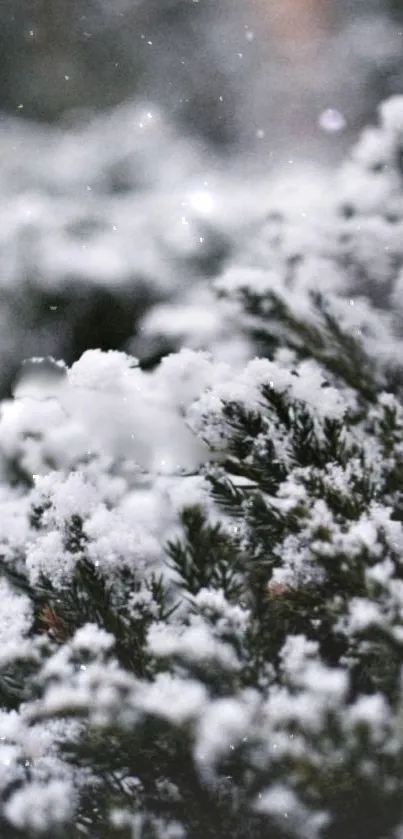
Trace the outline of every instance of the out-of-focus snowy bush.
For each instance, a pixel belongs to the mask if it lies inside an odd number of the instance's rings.
[[[318,328],[317,311],[311,296],[320,294],[339,326],[364,342],[368,354],[389,367],[400,363],[403,336],[402,259],[403,213],[402,193],[403,98],[395,97],[381,106],[379,124],[366,129],[343,165],[331,173],[311,167],[301,167],[292,174],[283,170],[265,183],[265,192],[257,193],[262,219],[250,219],[249,224],[235,242],[221,274],[209,284],[222,305],[211,309],[197,326],[197,302],[203,311],[203,296],[194,289],[189,296],[190,305],[179,309],[174,302],[159,304],[144,316],[140,338],[132,342],[133,347],[146,345],[163,350],[169,340],[197,348],[209,336],[210,348],[220,350],[222,343],[235,364],[237,353],[228,336],[237,334],[239,359],[248,352],[248,341],[254,336],[249,352],[267,353],[284,340],[284,324],[280,316],[282,306],[302,322],[298,350],[303,352],[308,337],[303,324],[312,321],[312,328]]]
[[[225,219],[225,200],[221,198],[222,177],[214,172],[214,161],[207,163],[188,140],[181,138],[158,111],[128,103],[108,116],[100,116],[89,125],[68,129],[40,129],[17,121],[5,123],[1,140],[1,181],[3,197],[1,213],[1,279],[0,381],[3,392],[24,357],[52,354],[71,362],[87,348],[123,348],[138,331],[139,318],[153,303],[186,294],[195,284],[202,289],[209,278],[217,274],[230,251],[231,243],[241,223],[242,210]]]
[[[291,289],[306,284],[338,294],[338,288],[352,299],[368,293],[383,309],[399,300],[401,137],[399,106],[388,105],[380,128],[369,129],[341,171],[330,175],[322,169],[284,166],[264,180],[252,177],[244,184],[236,165],[227,167],[179,136],[158,111],[128,104],[86,126],[64,129],[34,129],[16,121],[8,123],[1,140],[3,201],[0,237],[2,245],[0,358],[2,389],[7,388],[23,358],[52,354],[71,364],[86,348],[129,349],[147,365],[179,345],[215,350],[224,359],[244,359],[249,351],[234,328],[234,303],[216,307],[210,281],[217,277],[222,290],[233,272],[242,278],[244,269],[271,271],[276,286]]]
[[[390,18],[390,4],[371,0],[362,8],[345,0],[319,0],[305,4],[282,4],[277,0],[166,0],[162,3],[157,0],[75,0],[67,5],[63,0],[41,0],[27,5],[23,0],[5,0],[0,13],[2,80],[0,94],[4,109],[40,119],[52,119],[73,108],[108,108],[131,96],[150,99],[167,110],[193,133],[225,146],[253,147],[257,132],[266,132],[269,150],[279,151],[285,142],[289,150],[299,151],[301,141],[314,142],[318,115],[325,108],[340,109],[354,128],[366,118],[380,96],[399,90],[401,42],[398,17]]]
[[[377,253],[377,277],[386,275],[395,250],[388,224],[383,231],[375,218],[365,220],[359,244],[353,220],[340,220],[334,212],[336,197],[342,205],[340,176],[334,189],[323,172],[295,175],[300,157],[336,156],[368,115],[380,96],[399,87],[401,34],[397,24],[373,2],[364,15],[344,5],[324,4],[326,26],[310,50],[284,51],[276,20],[275,6],[228,1],[108,2],[102,0],[27,4],[16,1],[1,8],[2,115],[0,145],[0,185],[2,192],[0,236],[0,391],[6,394],[22,360],[33,355],[62,357],[69,365],[90,348],[130,350],[149,368],[164,354],[182,345],[212,350],[223,359],[244,360],[250,350],[233,327],[233,304],[217,309],[209,281],[243,260],[248,241],[251,268],[258,260],[266,234],[260,232],[261,219],[284,204],[288,237],[302,240],[325,237],[332,256],[338,234],[346,240],[338,244],[340,255],[327,273],[329,287],[341,272],[342,253],[350,251],[346,237],[353,237],[369,257],[374,225],[382,239],[383,264]],[[365,177],[366,166],[358,165],[344,176],[346,193]],[[287,168],[294,186],[280,198],[273,184],[274,175],[283,184]],[[311,254],[327,259],[324,241]],[[325,191],[316,211],[314,195],[317,189]],[[51,126],[45,120],[63,115]],[[295,181],[302,180],[298,198]],[[317,211],[318,225],[310,223]],[[364,270],[359,282],[366,287]],[[25,119],[35,115],[37,124]]]

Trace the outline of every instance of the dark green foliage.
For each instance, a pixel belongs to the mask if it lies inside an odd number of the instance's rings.
[[[297,313],[290,308],[285,299],[273,291],[263,293],[251,292],[246,282],[245,287],[237,289],[245,314],[247,329],[253,339],[259,356],[272,357],[278,347],[288,347],[296,352],[297,358],[302,359],[314,358],[331,374],[352,388],[366,400],[374,401],[379,388],[379,375],[374,361],[369,358],[359,340],[342,329],[322,295],[316,292],[310,294],[313,312],[312,319],[300,319]],[[221,296],[226,296],[226,292],[220,291]]]
[[[191,594],[196,594],[203,588],[209,587],[222,589],[229,600],[235,599],[241,594],[243,586],[239,576],[242,566],[242,558],[236,539],[230,537],[219,523],[214,525],[209,524],[201,508],[193,506],[182,509],[181,519],[184,535],[184,543],[178,540],[167,544],[167,553],[173,567],[178,574],[185,591]]]
[[[192,755],[192,743],[191,732],[179,731],[161,721],[146,717],[139,728],[123,737],[120,730],[107,729],[102,732],[102,739],[97,741],[96,734],[74,748],[69,758],[92,768],[97,754],[97,781],[92,793],[97,812],[95,821],[98,839],[111,835],[108,831],[108,813],[113,805],[137,805],[147,820],[147,814],[172,822],[177,821],[196,839],[205,837],[223,839],[232,836],[238,839],[245,835],[246,829],[251,839],[258,836],[263,826],[261,818],[249,819],[232,797],[230,783],[223,784],[219,797],[202,783],[195,770]],[[87,835],[93,836],[93,826]],[[113,832],[113,836],[120,837],[119,832]]]

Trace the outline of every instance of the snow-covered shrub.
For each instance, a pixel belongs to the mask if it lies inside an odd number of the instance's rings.
[[[301,202],[301,191],[271,192],[267,218],[238,243],[237,255],[214,284],[221,327],[208,338],[214,353],[188,348],[168,355],[152,371],[143,369],[135,357],[117,351],[88,350],[75,364],[31,362],[0,411],[0,831],[11,839],[76,839],[243,838],[396,839],[403,834],[403,584],[403,392],[399,290],[403,120],[401,99],[383,106],[380,126],[366,134],[343,169]],[[224,358],[222,349],[233,333],[243,337],[242,353]]]

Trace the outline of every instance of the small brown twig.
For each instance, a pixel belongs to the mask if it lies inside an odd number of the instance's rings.
[[[44,628],[44,629],[51,638],[59,643],[67,641],[70,636],[69,630],[66,624],[60,616],[58,616],[54,609],[50,606],[45,606],[39,616],[39,622]]]

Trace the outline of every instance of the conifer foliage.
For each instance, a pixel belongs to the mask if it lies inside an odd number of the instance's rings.
[[[402,100],[384,105],[380,126],[366,133],[326,199],[303,218],[285,202],[261,224],[257,241],[249,241],[213,287],[225,321],[230,305],[232,327],[249,346],[247,364],[218,360],[207,352],[181,349],[149,373],[123,352],[89,350],[70,369],[57,364],[57,378],[21,381],[13,399],[2,401],[0,423],[1,518],[0,525],[0,834],[15,839],[163,839],[343,839],[400,839],[403,835],[403,410],[399,290],[403,250]]]

